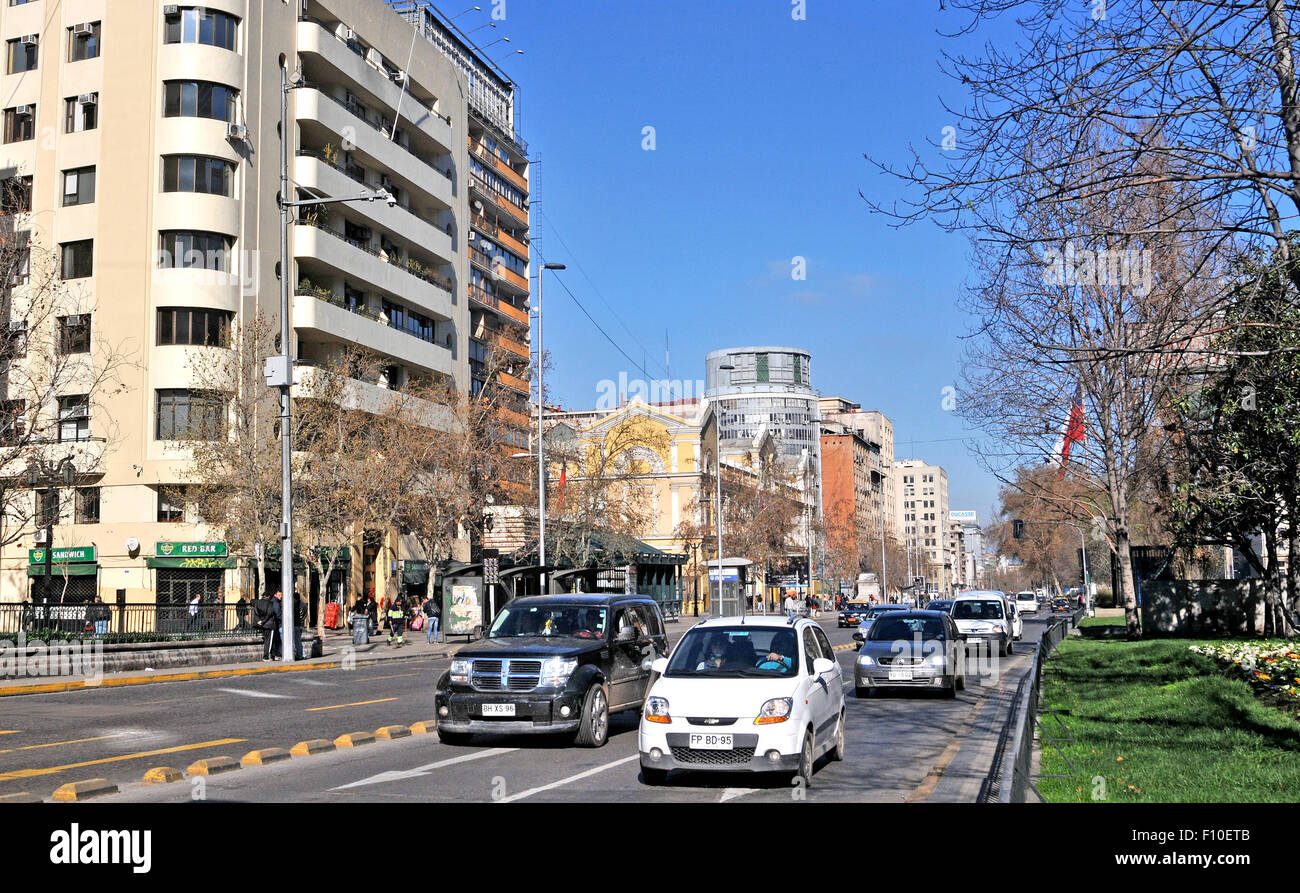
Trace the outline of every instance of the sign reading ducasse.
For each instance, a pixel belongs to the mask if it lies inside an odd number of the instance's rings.
[[[227,557],[227,544],[223,542],[160,542],[156,543],[156,556],[161,557]]]

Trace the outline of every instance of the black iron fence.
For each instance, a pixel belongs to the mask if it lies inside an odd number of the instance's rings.
[[[175,605],[108,604],[39,602],[0,605],[0,637],[11,638],[22,632],[34,638],[95,636],[104,638],[141,641],[239,637],[259,634],[252,624],[251,611],[236,605],[187,604]]]

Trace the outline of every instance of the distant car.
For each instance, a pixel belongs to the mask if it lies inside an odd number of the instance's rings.
[[[925,610],[939,611],[946,613],[950,612],[953,602],[952,600],[932,600],[925,605]]]
[[[867,603],[849,603],[838,613],[838,625],[840,628],[853,627],[857,627],[861,621],[862,617],[873,607]]]
[[[899,604],[883,604],[879,605],[874,605],[861,615],[859,622],[859,630],[865,634],[870,628],[874,621],[883,614],[894,611],[905,611],[910,610],[909,605]]]
[[[856,696],[863,697],[882,687],[941,688],[946,696],[955,697],[957,691],[965,688],[965,641],[952,618],[942,611],[920,610],[890,613],[878,619],[865,637],[855,663],[854,678]]]
[[[966,591],[955,597],[951,615],[959,630],[966,636],[967,642],[985,640],[997,646],[999,653],[1010,655],[1013,650],[1014,634],[1009,616],[1010,611],[1006,594],[999,591]]]
[[[1053,612],[1069,612],[1071,609],[1071,604],[1069,599],[1059,597],[1053,600],[1052,609]]]
[[[1038,611],[1038,600],[1035,592],[1031,591],[1022,591],[1016,594],[1017,607],[1022,615],[1031,613],[1036,614]]]
[[[1023,619],[1020,614],[1016,599],[1008,594],[1007,604],[1009,617],[1012,623],[1013,637],[1015,641],[1019,641],[1023,635]]]

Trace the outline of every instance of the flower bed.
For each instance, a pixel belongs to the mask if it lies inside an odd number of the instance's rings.
[[[1300,643],[1263,641],[1259,642],[1232,642],[1190,646],[1190,650],[1213,658],[1230,676],[1247,682],[1257,693],[1278,696],[1290,702],[1300,703]]]

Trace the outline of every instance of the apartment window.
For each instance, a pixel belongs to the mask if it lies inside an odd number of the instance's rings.
[[[89,204],[95,201],[96,170],[94,166],[88,166],[64,171],[63,178],[63,206],[71,206]]]
[[[20,442],[26,433],[25,400],[7,400],[0,402],[0,443],[7,445],[14,445]]]
[[[63,317],[59,317],[59,353],[66,354],[90,353],[91,331],[91,314],[80,314]]]
[[[37,490],[36,498],[36,527],[48,527],[57,524],[60,517],[59,490],[55,488]]]
[[[75,524],[95,524],[100,522],[100,487],[87,487],[75,489]]]
[[[226,13],[207,10],[200,7],[188,7],[165,16],[165,44],[194,43],[218,47],[232,51],[236,50],[239,19]]]
[[[238,91],[225,85],[204,81],[169,81],[164,83],[164,117],[201,117],[219,120],[229,123],[234,122],[234,107]]]
[[[11,360],[24,358],[27,354],[27,325],[25,321],[9,322],[7,327],[0,332],[0,363],[6,363]]]
[[[157,345],[183,345],[225,347],[229,344],[231,322],[234,314],[229,311],[198,308],[161,308],[158,312],[158,324]]]
[[[68,62],[74,62],[96,58],[100,55],[101,35],[101,22],[94,22],[76,25],[69,28],[69,43]]]
[[[214,440],[220,438],[225,428],[224,420],[226,403],[224,396],[216,392],[181,389],[160,389],[157,393],[157,422],[156,437],[160,440]]]
[[[30,270],[31,250],[28,244],[28,234],[24,232],[19,234],[16,249],[13,253],[8,277],[10,286],[14,287],[28,283],[30,279]]]
[[[89,440],[90,434],[88,394],[59,397],[59,429],[58,438],[59,442],[79,442]]]
[[[200,156],[163,156],[163,192],[192,192],[219,195],[228,197],[232,194],[234,164],[222,159]]]
[[[230,272],[230,256],[233,245],[233,238],[222,234],[198,231],[163,231],[160,235],[160,249],[159,266],[163,268],[199,268],[226,272]]]
[[[11,39],[7,41],[7,74],[14,74],[34,70],[38,64],[38,44],[34,36]]]
[[[98,92],[65,99],[65,133],[74,133],[97,129]]]
[[[5,110],[4,133],[4,143],[10,143],[34,139],[35,113],[35,105],[22,105]]]
[[[93,239],[61,244],[61,278],[66,280],[89,277],[93,272]]]
[[[166,491],[158,490],[158,504],[157,521],[161,523],[183,522],[184,515],[183,498],[184,487],[173,487]]]
[[[9,215],[20,213],[27,213],[31,212],[32,176],[15,176],[0,181],[0,214]]]

